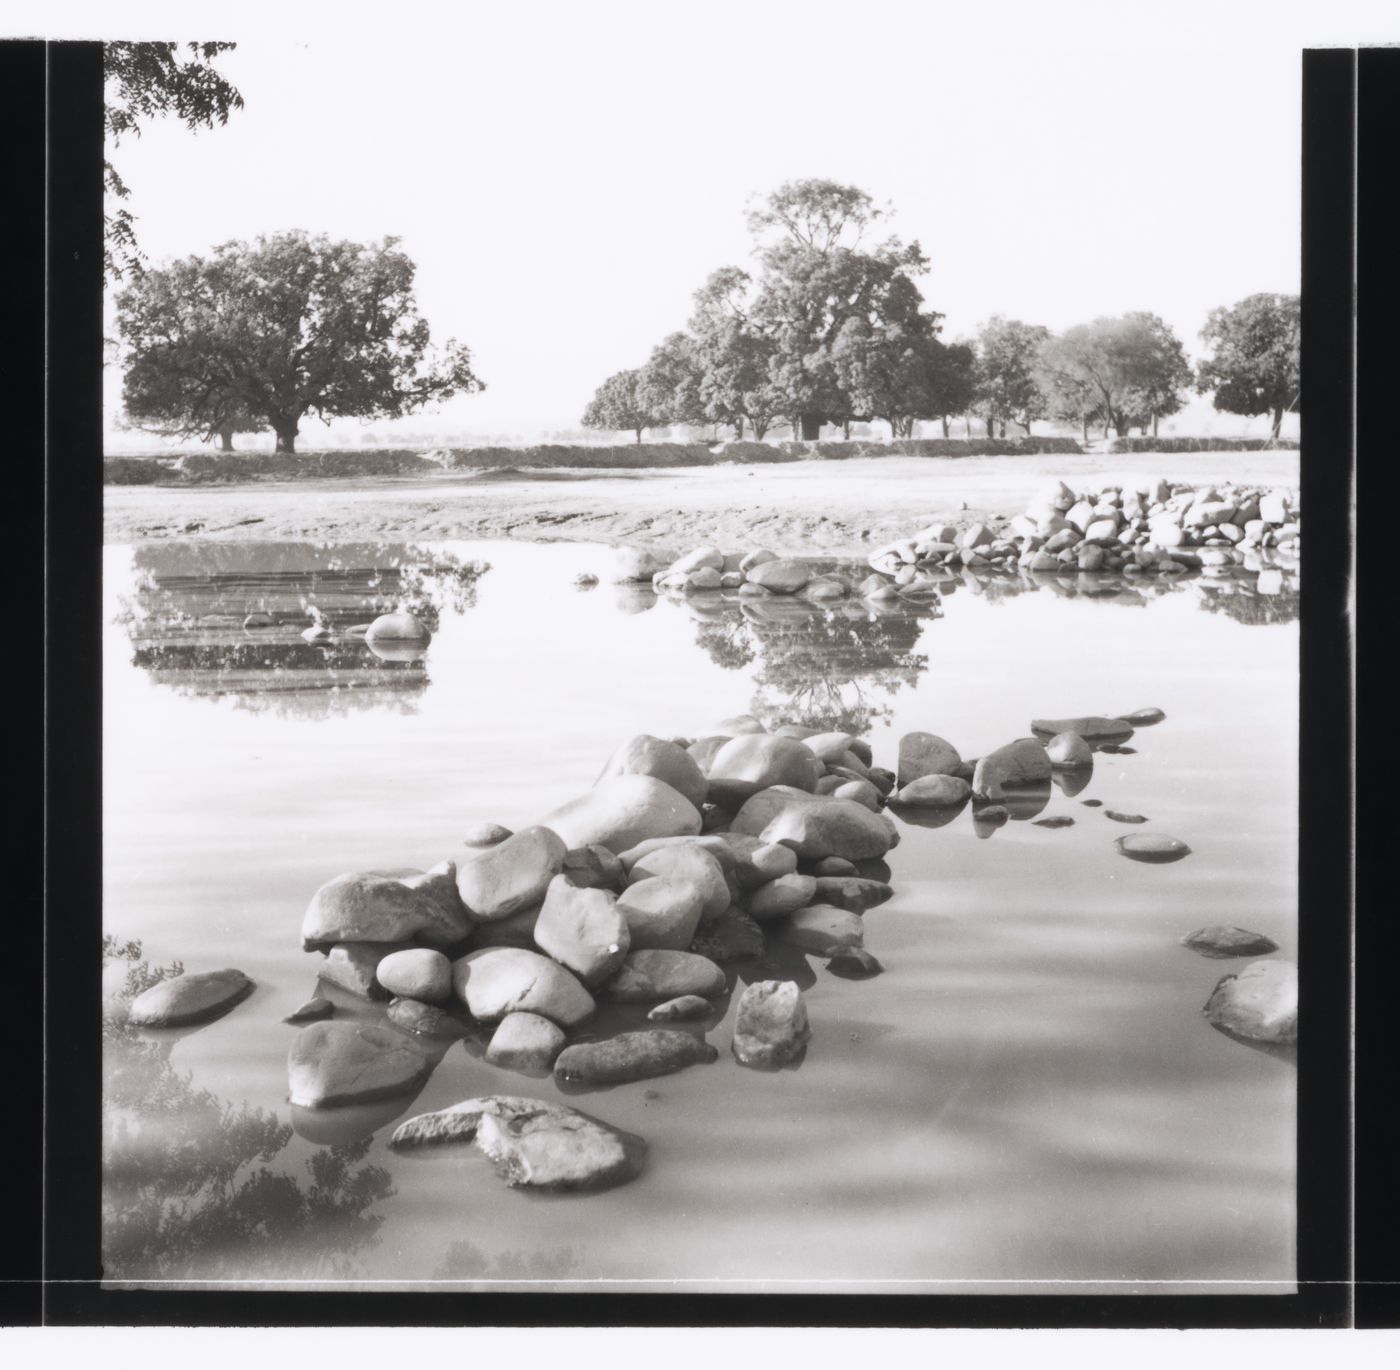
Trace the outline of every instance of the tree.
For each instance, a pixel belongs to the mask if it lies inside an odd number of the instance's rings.
[[[960,340],[946,345],[939,342],[931,349],[928,361],[929,368],[924,380],[924,407],[919,417],[940,420],[944,439],[949,436],[949,418],[969,411],[976,399],[977,365],[975,348],[970,342]]]
[[[939,403],[932,388],[938,361],[936,353],[945,350],[936,338],[937,317],[918,313],[910,322],[872,325],[862,318],[849,319],[840,332],[832,351],[838,379],[849,398],[851,414],[859,419],[878,418],[888,422],[894,439],[911,437],[916,419],[937,409]]]
[[[1296,407],[1300,394],[1300,301],[1298,296],[1263,293],[1250,296],[1230,308],[1213,309],[1200,336],[1213,353],[1199,366],[1197,384],[1201,393],[1214,392],[1213,406],[1220,411],[1251,416],[1268,413],[1271,417],[1271,437],[1277,440],[1284,412]]]
[[[685,332],[675,332],[654,349],[648,361],[638,374],[636,397],[639,407],[651,415],[655,424],[705,424],[708,419],[701,398],[702,373],[693,341]]]
[[[293,452],[302,417],[401,417],[434,402],[485,389],[471,369],[469,349],[450,339],[438,355],[432,348],[428,323],[417,311],[413,290],[415,266],[392,238],[364,245],[296,231],[218,246],[210,259],[191,257],[160,270],[142,272],[118,298],[118,325],[130,353],[123,393],[130,413],[163,389],[179,386],[198,422],[217,432],[213,419],[226,412],[241,412],[263,421],[276,432],[278,452]]]
[[[140,136],[142,122],[171,113],[192,130],[226,124],[231,111],[243,108],[242,94],[212,65],[217,56],[236,47],[232,42],[185,43],[115,42],[104,45],[105,129],[108,149],[114,149],[124,135]],[[131,192],[109,159],[104,162],[104,183],[108,198],[104,268],[110,280],[141,272],[142,261],[135,239],[133,214],[117,201],[127,200]]]
[[[976,402],[986,421],[988,437],[1003,436],[1008,419],[1017,422],[1029,433],[1032,422],[1046,414],[1046,400],[1039,383],[1038,369],[1041,348],[1050,335],[1044,327],[993,316],[978,330]]]
[[[1089,442],[1089,425],[1102,417],[1100,392],[1092,380],[1078,365],[1074,355],[1065,345],[1062,338],[1052,337],[1046,341],[1040,353],[1038,375],[1040,387],[1046,399],[1047,418],[1080,425],[1084,442]]]
[[[646,407],[641,396],[642,372],[635,369],[615,373],[601,385],[585,411],[581,421],[585,427],[611,431],[633,431],[640,445],[645,428],[661,425],[665,420]]]
[[[753,321],[747,301],[753,278],[739,267],[727,267],[718,269],[695,294],[695,311],[690,323],[693,353],[700,371],[700,403],[707,421],[732,425],[736,439],[743,439],[745,422],[751,426],[755,439],[761,441],[784,408],[784,397],[769,375],[776,349],[772,336]]]

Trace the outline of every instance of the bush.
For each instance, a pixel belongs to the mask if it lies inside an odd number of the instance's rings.
[[[104,483],[115,485],[150,485],[171,478],[173,474],[170,468],[158,459],[109,457],[104,459]]]
[[[1107,450],[1110,454],[1211,452],[1226,451],[1258,451],[1271,447],[1277,450],[1297,451],[1300,445],[1296,440],[1279,439],[1271,443],[1266,439],[1252,438],[1170,437],[1113,438]]]

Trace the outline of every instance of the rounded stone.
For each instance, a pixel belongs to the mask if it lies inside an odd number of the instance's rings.
[[[629,926],[612,891],[599,888],[577,886],[567,875],[561,874],[551,880],[533,931],[534,942],[539,949],[580,978],[585,985],[595,985],[610,977],[622,963],[631,945]]]
[[[647,1014],[648,1020],[655,1022],[689,1021],[707,1017],[712,1007],[709,1001],[700,996],[691,994],[673,998],[655,1006]]]
[[[746,572],[747,581],[776,594],[793,594],[803,589],[813,577],[812,569],[805,563],[792,559],[777,559],[760,563]]]
[[[627,926],[631,946],[638,949],[660,949],[683,952],[693,939],[706,904],[707,888],[692,879],[658,876],[645,876],[627,887],[617,901],[617,912]]]
[[[566,851],[561,874],[569,878],[573,884],[581,888],[593,888],[616,891],[620,890],[625,881],[625,872],[619,857],[602,846],[594,845]]]
[[[765,734],[750,734],[732,737],[715,755],[708,768],[708,792],[710,801],[729,808],[737,808],[759,791],[775,785],[788,785],[808,792],[814,787],[813,755],[804,743],[788,738]]]
[[[718,1050],[702,1038],[682,1030],[653,1028],[624,1033],[602,1041],[575,1044],[564,1049],[554,1063],[555,1080],[565,1083],[601,1084],[625,1083],[675,1072],[691,1065],[713,1063],[718,1057]]]
[[[413,1092],[430,1075],[436,1060],[405,1034],[386,1025],[372,1022],[335,1020],[314,1023],[296,1034],[288,1053],[289,1102],[298,1106],[320,1108],[365,1103]]]
[[[731,890],[721,860],[711,850],[697,842],[656,848],[635,859],[627,873],[626,880],[629,887],[654,876],[683,881],[705,892],[700,915],[702,920],[713,918],[729,907],[731,900]]]
[[[550,882],[560,871],[569,845],[552,828],[542,825],[528,828],[462,862],[457,870],[457,886],[461,900],[475,922],[489,922],[510,916],[541,900]]]
[[[706,798],[707,784],[705,774],[693,756],[674,742],[644,734],[633,737],[617,749],[601,771],[599,780],[621,775],[648,775],[668,785],[698,809]]]
[[[801,1054],[811,1035],[805,1004],[797,985],[790,981],[767,980],[753,983],[746,987],[737,1006],[731,1050],[739,1064],[752,1068],[771,1069],[790,1063]]]
[[[971,795],[972,785],[957,775],[940,773],[921,776],[898,790],[892,797],[892,802],[911,807],[945,807],[961,804]]]
[[[495,822],[484,821],[468,826],[463,837],[463,845],[484,848],[498,845],[513,835],[511,830]]]
[[[816,894],[817,882],[815,877],[795,873],[778,877],[750,893],[745,904],[746,911],[755,919],[762,920],[782,917],[811,903]]]
[[[1167,863],[1179,860],[1191,853],[1191,849],[1184,841],[1162,834],[1133,834],[1116,838],[1115,844],[1123,855],[1138,861],[1153,863]]]
[[[1141,824],[1149,821],[1145,815],[1131,813],[1104,808],[1104,816],[1113,821],[1130,824]]]
[[[448,878],[445,865],[442,876],[426,874],[391,877],[370,872],[346,874],[329,881],[313,894],[302,923],[302,948],[313,951],[340,942],[402,942],[420,940],[447,947],[464,940],[472,927],[459,899],[438,887],[440,883],[455,884],[455,872]]]
[[[1215,1026],[1248,1040],[1277,1044],[1291,1044],[1297,1041],[1298,997],[1297,966],[1287,960],[1256,961],[1235,975],[1226,976],[1218,983],[1203,1010],[1208,1020]]]
[[[1087,742],[1078,733],[1067,731],[1055,735],[1045,745],[1045,749],[1052,766],[1067,769],[1077,769],[1093,766],[1093,753]]]
[[[372,644],[376,642],[407,642],[425,646],[431,639],[431,632],[417,617],[406,611],[397,611],[378,616],[372,621],[366,632],[366,641]]]
[[[1278,944],[1267,936],[1230,925],[1219,925],[1196,930],[1181,939],[1181,945],[1201,955],[1214,959],[1222,959],[1244,956],[1262,956],[1278,950]]]
[[[451,997],[451,962],[442,952],[423,948],[410,948],[392,953],[378,962],[375,975],[381,986],[391,994],[435,1004],[447,1002]]]
[[[707,957],[693,953],[660,949],[644,949],[630,952],[616,977],[601,990],[602,997],[619,1002],[653,1002],[689,994],[708,997],[724,992],[725,976],[721,967]]]
[[[491,1022],[517,1010],[537,1013],[566,1028],[587,1019],[596,1008],[591,995],[571,972],[543,955],[523,948],[503,947],[473,951],[453,963],[453,990],[475,1019]]]
[[[540,823],[558,835],[568,849],[597,844],[617,854],[651,838],[700,834],[702,823],[700,811],[674,788],[650,775],[626,774],[603,778],[587,793],[551,812]]]
[[[882,856],[895,844],[897,836],[893,823],[861,805],[848,800],[812,795],[794,787],[773,786],[751,797],[735,816],[730,831],[757,837],[768,843],[779,843],[791,847],[800,859],[815,860],[828,856],[840,856],[853,861]]]
[[[531,1011],[508,1013],[499,1023],[484,1054],[487,1063],[504,1069],[538,1072],[549,1071],[565,1044],[566,1036],[562,1029],[550,1020]]]
[[[894,894],[892,886],[884,881],[851,876],[823,876],[816,879],[815,903],[844,909],[860,914],[889,900]]]
[[[805,951],[827,956],[836,947],[854,947],[863,945],[864,925],[860,915],[847,909],[819,904],[815,904],[795,911],[779,929],[780,937]]]
[[[241,971],[233,968],[208,972],[187,973],[165,979],[141,993],[129,1004],[128,1021],[132,1026],[153,1027],[174,1027],[207,1022],[223,1015],[252,992],[255,983]]]
[[[1098,716],[1084,716],[1076,718],[1040,719],[1032,720],[1031,731],[1038,735],[1051,737],[1066,732],[1076,733],[1089,743],[1127,741],[1133,734],[1133,725],[1121,719],[1115,719]]]
[[[883,967],[876,957],[860,946],[838,947],[832,951],[827,967],[830,972],[843,978],[856,979],[864,979],[882,973]]]

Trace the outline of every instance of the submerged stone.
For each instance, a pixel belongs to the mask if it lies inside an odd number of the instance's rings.
[[[1075,718],[1032,720],[1031,729],[1035,734],[1052,736],[1066,732],[1076,733],[1090,743],[1125,741],[1132,736],[1134,729],[1132,724],[1120,718],[1110,718],[1099,716],[1083,716]]]
[[[856,979],[870,978],[882,972],[884,967],[875,956],[860,946],[836,947],[831,953],[827,968],[830,972],[843,978]]]
[[[889,900],[894,892],[891,885],[883,881],[851,876],[823,876],[816,879],[814,903],[844,909],[860,914]]]
[[[1237,1036],[1266,1043],[1291,1044],[1297,1040],[1298,999],[1297,968],[1293,962],[1275,960],[1254,962],[1235,975],[1226,976],[1218,983],[1203,1010],[1210,1023]]]
[[[408,1036],[386,1025],[367,1021],[339,1021],[317,1022],[297,1033],[288,1054],[289,1097],[291,1104],[317,1108],[363,1103],[412,1092],[429,1077],[436,1059],[415,1045]]]
[[[1262,956],[1278,950],[1278,944],[1267,936],[1230,925],[1221,925],[1199,929],[1182,938],[1180,944],[1201,955],[1215,959],[1221,959],[1243,956]]]
[[[859,915],[849,910],[826,905],[811,905],[792,914],[778,929],[782,939],[806,951],[819,955],[828,955],[834,948],[859,946],[863,944],[864,924]]]
[[[1138,861],[1153,863],[1168,863],[1181,859],[1191,853],[1191,849],[1184,841],[1162,834],[1134,834],[1115,839],[1115,844],[1123,855]]]
[[[657,1005],[646,1014],[649,1020],[655,1022],[686,1021],[704,1018],[710,1013],[712,1006],[709,1001],[699,995],[681,995]]]
[[[439,1042],[451,1042],[467,1035],[467,1029],[454,1017],[440,1008],[413,998],[396,998],[388,1005],[387,1016],[394,1025],[418,1037],[434,1039]]]
[[[208,1022],[223,1015],[253,991],[254,981],[235,968],[216,971],[189,973],[167,978],[138,995],[130,1004],[127,1021],[133,1026],[154,1027],[173,1027]]]
[[[554,1062],[555,1080],[570,1083],[602,1084],[624,1083],[674,1072],[694,1064],[713,1063],[718,1057],[718,1050],[704,1039],[685,1031],[666,1029],[646,1029],[626,1033],[598,1042],[579,1043],[565,1048]]]

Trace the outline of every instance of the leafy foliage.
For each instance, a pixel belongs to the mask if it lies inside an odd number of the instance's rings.
[[[993,315],[978,331],[975,402],[987,421],[989,438],[995,436],[994,425],[1005,426],[1006,421],[1015,421],[1029,430],[1032,422],[1046,414],[1045,396],[1039,384],[1038,368],[1040,352],[1050,335],[1044,327]]]
[[[637,368],[616,373],[607,379],[594,395],[581,420],[584,426],[609,431],[633,431],[639,445],[645,429],[665,423],[664,417],[648,406],[643,391],[643,372]]]
[[[1229,308],[1218,308],[1211,313],[1200,337],[1213,351],[1199,366],[1198,387],[1202,393],[1213,392],[1213,403],[1217,410],[1244,415],[1271,414],[1273,436],[1277,438],[1284,411],[1296,408],[1300,394],[1300,301],[1298,296],[1262,293],[1251,296]]]

